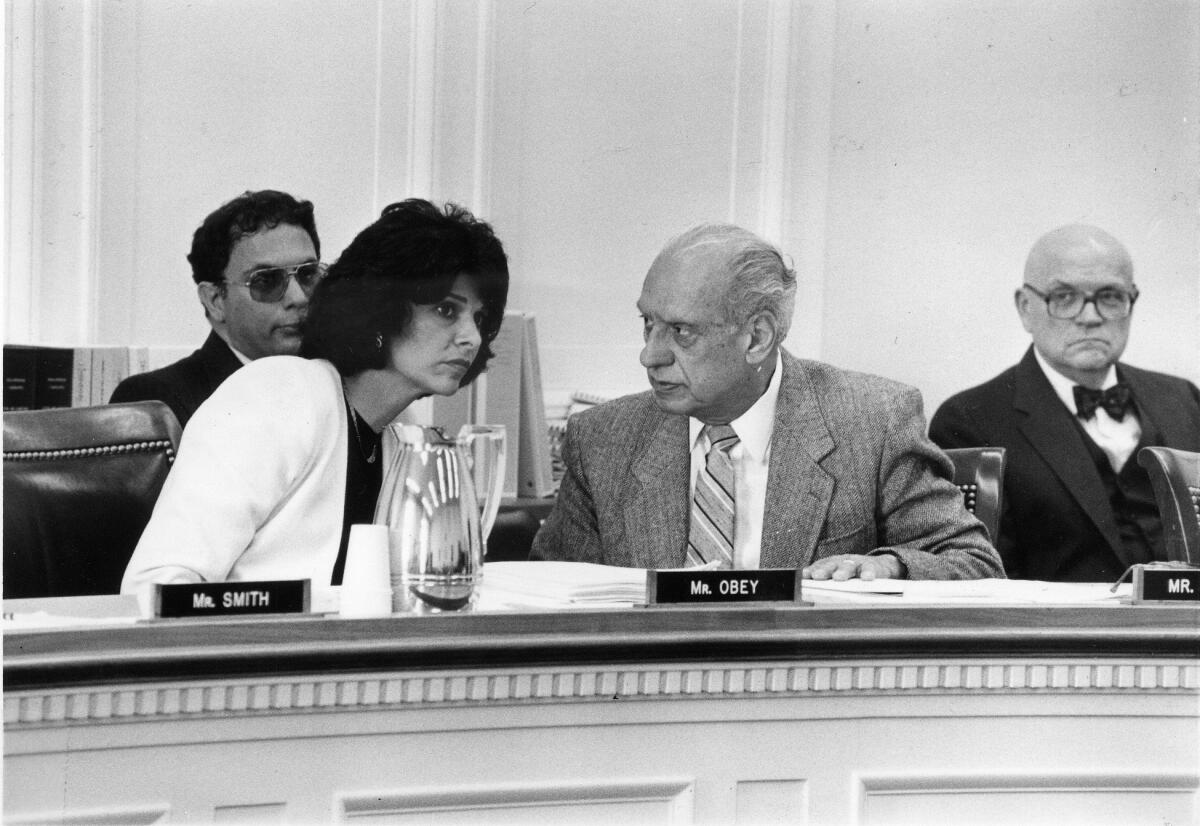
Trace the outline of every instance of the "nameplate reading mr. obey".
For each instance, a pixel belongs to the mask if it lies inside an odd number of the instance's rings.
[[[750,569],[746,570],[705,570],[647,571],[647,604],[744,603],[773,602],[800,602],[800,575],[796,569]]]
[[[189,617],[258,614],[307,613],[310,603],[310,580],[284,580],[280,581],[260,581],[155,585],[155,617]]]

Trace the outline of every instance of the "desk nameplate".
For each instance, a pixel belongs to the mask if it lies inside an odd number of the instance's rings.
[[[688,605],[716,603],[785,603],[799,604],[801,600],[801,577],[798,569],[782,569],[714,570],[695,570],[647,571],[647,603],[651,605]]]
[[[212,582],[160,585],[155,586],[154,617],[166,618],[306,613],[310,610],[311,594],[311,580],[294,580],[229,582]]]
[[[1200,568],[1179,566],[1167,567],[1137,565],[1133,567],[1133,604],[1161,604],[1194,603],[1200,602]]]

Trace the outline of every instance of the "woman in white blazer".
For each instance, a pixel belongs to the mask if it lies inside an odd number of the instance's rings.
[[[452,203],[441,209],[424,200],[411,199],[386,207],[378,220],[358,234],[312,293],[301,356],[272,356],[251,362],[226,379],[186,425],[175,464],[123,577],[122,593],[137,593],[150,583],[249,580],[311,579],[315,585],[340,583],[350,524],[372,521],[389,443],[381,439],[382,430],[415,400],[432,394],[451,395],[476,378],[492,355],[489,345],[499,331],[508,292],[507,256],[490,226]],[[286,282],[291,273],[263,271],[254,274]]]

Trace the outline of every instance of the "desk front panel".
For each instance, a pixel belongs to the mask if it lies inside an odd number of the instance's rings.
[[[354,621],[315,618],[214,623],[157,623],[132,628],[10,634],[5,637],[5,821],[206,822],[239,819],[261,822],[460,822],[859,823],[997,822],[1190,823],[1197,817],[1200,615],[1189,609],[1090,608],[681,610],[473,616]]]

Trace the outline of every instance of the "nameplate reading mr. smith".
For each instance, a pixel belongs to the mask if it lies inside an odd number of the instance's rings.
[[[155,617],[188,617],[291,613],[307,613],[310,601],[310,580],[305,580],[171,584],[155,586]]]

